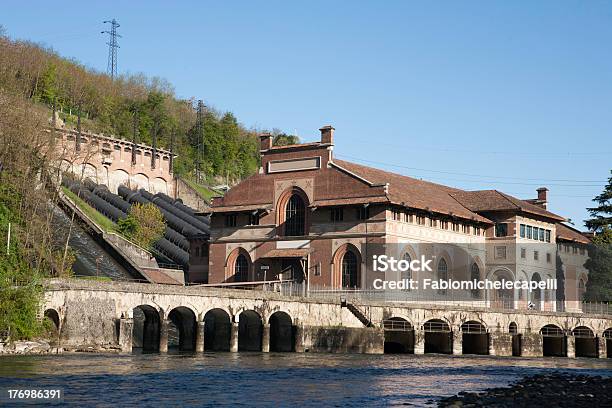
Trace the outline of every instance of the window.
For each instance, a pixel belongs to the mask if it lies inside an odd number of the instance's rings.
[[[466,234],[469,234],[469,225],[463,224],[462,225],[462,232]]]
[[[321,276],[321,263],[317,263],[314,267],[314,276]]]
[[[577,254],[578,252],[578,248],[575,246],[573,246],[573,254]]]
[[[399,210],[395,209],[393,209],[392,212],[392,220],[397,221],[401,221],[401,212]]]
[[[552,258],[550,253],[547,253],[546,255],[546,259],[547,263],[551,263]]]
[[[249,225],[259,225],[259,218],[260,218],[258,213],[251,213],[249,217]]]
[[[538,240],[539,228],[537,227],[533,227],[533,234],[532,238],[535,240]]]
[[[520,236],[521,238],[525,238],[526,234],[526,228],[525,224],[520,224]]]
[[[452,222],[452,231],[457,232],[459,232],[459,225],[460,224]]]
[[[585,250],[582,246],[580,249],[580,255],[585,255]]]
[[[439,263],[437,268],[438,278],[440,280],[447,280],[448,278],[448,267],[446,262],[444,258],[442,258]],[[446,289],[438,289],[438,293],[442,294],[446,294]]]
[[[344,255],[342,261],[342,286],[346,288],[353,288],[358,287],[357,276],[357,268],[358,268],[356,255],[351,251],[347,251]]]
[[[477,227],[476,226],[472,227],[472,229],[473,235],[477,236],[480,235],[480,227]]]
[[[237,223],[237,218],[236,214],[229,214],[225,215],[225,226],[228,227],[236,227]]]
[[[544,229],[539,229],[539,239],[540,241],[544,241],[545,239],[545,233]]]
[[[200,249],[201,248],[197,247],[195,249],[195,257],[200,257]]]
[[[499,224],[495,224],[495,236],[498,237],[506,237],[507,235],[507,224],[505,223],[497,223]]]
[[[234,282],[244,282],[248,280],[248,276],[249,262],[244,254],[240,254],[236,259],[234,267]]]
[[[448,228],[448,221],[440,221],[440,225],[439,223],[441,229],[447,230]]]
[[[331,215],[331,221],[334,222],[338,222],[343,221],[343,208],[332,208],[330,213]]]
[[[431,218],[427,218],[427,225],[430,227],[435,227],[436,223],[436,222],[433,218],[429,217]]]
[[[525,259],[526,257],[526,250],[525,248],[521,248],[520,253],[522,255],[520,255],[522,259]]]
[[[533,227],[529,226],[526,227],[527,231],[527,238],[530,239],[532,238]]]
[[[404,280],[408,280],[412,279],[412,271],[409,267],[406,271],[401,271],[401,279]],[[405,253],[403,257],[403,260],[407,261],[409,264],[411,261],[411,257],[409,253]],[[410,290],[410,286],[408,285],[407,284],[406,290]]]
[[[414,214],[408,214],[407,212],[406,216],[407,222],[412,223],[414,222],[413,215]]]
[[[293,194],[288,201],[285,210],[285,235],[290,236],[301,236],[305,234],[305,204],[301,197],[297,194]]]
[[[495,247],[495,259],[506,259],[506,247],[504,246],[499,246]]]
[[[549,243],[551,242],[551,232],[550,230],[546,230],[545,237],[545,241]]]
[[[470,276],[472,281],[478,281],[480,278],[480,274],[478,265],[475,263],[473,263],[471,269],[471,274]],[[479,289],[476,287],[471,290],[472,297],[474,298],[478,298],[479,296]]]
[[[424,225],[425,223],[425,217],[421,216],[416,216],[416,223],[419,225]]]
[[[357,211],[357,218],[360,220],[365,220],[369,219],[370,216],[369,211],[369,206],[361,206],[363,207],[359,207]]]
[[[539,260],[539,253],[538,251],[534,251],[534,260],[537,260],[535,261]]]

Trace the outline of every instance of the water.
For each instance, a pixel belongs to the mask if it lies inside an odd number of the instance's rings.
[[[75,275],[82,276],[97,276],[95,275],[110,277],[114,279],[128,279],[132,278],[128,271],[105,251],[86,231],[81,228],[75,218],[69,240],[69,245],[75,252],[75,261],[72,268]],[[70,228],[70,219],[59,207],[53,206],[54,218],[54,226],[59,233],[54,237],[63,243]]]
[[[382,406],[397,405],[428,406],[428,402],[463,391],[477,391],[492,387],[503,386],[526,375],[552,371],[575,372],[612,377],[612,360],[598,359],[514,358],[455,356],[380,355],[288,353],[207,353],[202,355],[172,354],[166,355],[153,354],[115,355],[73,355],[0,357],[0,389],[3,393],[9,387],[34,388],[64,388],[65,402],[71,405],[116,407],[121,406],[159,407],[168,406],[296,406]]]

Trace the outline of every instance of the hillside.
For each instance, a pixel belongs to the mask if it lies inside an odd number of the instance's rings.
[[[105,74],[84,66],[77,61],[62,57],[52,50],[31,42],[14,40],[5,35],[0,25],[0,90],[25,97],[50,112],[53,103],[67,126],[76,127],[78,113],[81,112],[81,126],[85,130],[110,134],[132,140],[134,123],[137,122],[137,141],[149,144],[153,142],[153,134],[157,133],[157,147],[169,149],[173,133],[175,138],[174,150],[179,156],[175,163],[175,173],[193,179],[196,160],[201,151],[201,166],[206,178],[210,180],[222,178],[225,183],[232,184],[254,172],[258,164],[258,145],[255,133],[241,125],[231,112],[220,113],[212,109],[204,109],[204,125],[200,133],[196,124],[195,97],[188,100],[178,98],[168,82],[159,78],[150,78],[143,75],[125,75],[113,80]]]

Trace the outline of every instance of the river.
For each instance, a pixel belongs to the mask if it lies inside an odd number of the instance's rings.
[[[206,406],[300,406],[304,407],[337,406],[384,406],[395,405],[432,406],[428,402],[463,391],[475,391],[498,386],[505,386],[525,375],[556,371],[612,376],[612,360],[598,359],[534,358],[506,358],[482,356],[386,355],[288,353],[207,353],[199,355],[171,353],[167,355],[152,354],[114,355],[89,354],[49,356],[16,356],[0,358],[0,390],[11,388],[63,388],[65,403],[77,406],[129,406],[150,407],[181,406],[185,407]]]

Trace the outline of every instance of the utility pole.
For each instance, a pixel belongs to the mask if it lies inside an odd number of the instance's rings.
[[[110,31],[105,30],[100,33],[105,34],[109,34],[109,42],[106,44],[109,46],[107,68],[107,74],[110,75],[112,80],[117,76],[117,48],[120,48],[117,41],[117,38],[122,38],[122,36],[117,33],[117,28],[121,26],[119,24],[114,18],[111,20],[107,20],[103,22],[105,24],[110,23],[111,25]]]
[[[196,162],[196,181],[201,184],[202,181],[202,167],[204,143],[204,111],[205,107],[202,100],[198,100],[197,107],[196,132],[198,140],[198,150]]]

